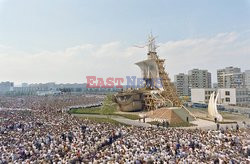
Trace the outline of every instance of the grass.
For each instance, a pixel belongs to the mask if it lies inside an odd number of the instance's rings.
[[[189,127],[194,126],[196,125],[191,123],[185,122],[180,123],[170,124],[169,127]],[[159,122],[160,126],[163,126],[161,122],[156,121],[152,121],[150,122],[146,122],[153,125],[157,125]]]
[[[117,111],[117,107],[115,103],[113,103],[112,99],[112,95],[107,95],[104,101],[103,100],[103,105],[101,107],[89,108],[83,108],[71,109],[69,112],[69,113],[74,114],[96,114],[109,115],[115,113]]]
[[[119,111],[117,111],[117,104],[112,101],[112,95],[107,95],[103,103],[103,106],[99,107],[89,108],[85,108],[71,109],[69,112],[69,113],[74,114],[89,114],[106,115],[111,115],[120,116],[129,119],[134,120],[138,120],[140,117],[138,115],[121,113],[115,113]]]
[[[72,114],[101,114],[101,107],[97,107],[95,108],[83,108],[71,109],[69,112]]]
[[[115,113],[115,115],[123,117],[129,119],[134,120],[138,120],[140,117],[138,115],[130,114],[124,114],[118,113],[120,114]]]
[[[108,112],[104,110],[100,107],[96,108],[87,108],[71,109],[70,112],[72,114],[89,114],[104,115],[108,115],[119,116],[129,119],[134,120],[138,120],[140,117],[138,115],[130,114],[125,114],[112,112]]]
[[[219,123],[223,124],[227,124],[236,123],[236,121],[243,121],[248,118],[247,117],[237,113],[236,115],[236,113],[232,113],[225,111],[219,111],[221,110],[217,111],[222,115],[224,121]],[[201,119],[210,121],[214,121],[213,119],[209,118],[208,117],[208,113],[207,109],[203,108],[188,108],[196,117]]]

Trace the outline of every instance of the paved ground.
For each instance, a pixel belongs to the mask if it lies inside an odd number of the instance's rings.
[[[133,120],[125,118],[120,116],[108,115],[104,115],[86,114],[74,114],[72,115],[80,117],[83,116],[88,117],[105,118],[109,118],[119,122],[122,123],[129,125],[135,126],[148,127],[152,127],[152,125],[148,123],[139,122],[138,120]],[[195,121],[190,122],[198,126],[186,127],[178,127],[181,129],[193,129],[197,128],[206,129],[217,129],[217,124],[211,121],[200,119],[198,119]],[[236,128],[236,124],[220,124],[220,127],[223,127],[225,129],[226,127],[231,128],[233,126],[234,130]],[[243,127],[243,124],[240,122],[237,123],[240,125],[238,126]],[[147,120],[145,121],[150,121],[148,120]],[[154,127],[156,127],[155,125]]]
[[[214,122],[201,119],[197,119],[197,120],[192,122],[192,123],[197,125],[198,126],[188,127],[182,127],[185,129],[192,129],[199,128],[209,130],[207,129],[216,130],[217,128],[217,124],[214,123]],[[236,129],[236,123],[230,123],[228,124],[220,124],[220,129],[222,126],[225,130],[227,126],[230,130],[230,128]],[[240,121],[238,121],[238,124],[240,128],[244,128],[247,126],[245,125]]]
[[[201,119],[197,119],[197,120],[190,122],[196,125],[198,126],[188,127],[184,127],[182,128],[189,129],[193,129],[197,128],[206,129],[217,129],[217,124],[214,122],[206,120]],[[236,129],[236,124],[220,124],[220,127],[227,128],[225,127],[231,128],[232,125],[234,129],[235,127]],[[241,126],[243,125],[238,124]]]

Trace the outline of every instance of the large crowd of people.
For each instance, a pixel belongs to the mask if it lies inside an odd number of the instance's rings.
[[[246,129],[233,130],[229,129],[223,130],[212,130],[163,128],[150,128],[116,125],[108,123],[99,123],[91,120],[75,117],[62,110],[70,106],[84,105],[93,103],[94,104],[103,100],[103,98],[94,96],[79,96],[53,96],[41,97],[37,96],[21,97],[0,97],[0,164],[15,163],[116,163],[134,163],[138,164],[143,163],[181,163],[185,164],[192,163],[249,163],[250,151],[250,129]]]

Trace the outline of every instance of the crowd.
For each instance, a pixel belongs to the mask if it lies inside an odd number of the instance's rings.
[[[15,163],[134,163],[138,164],[143,163],[199,163],[249,163],[250,149],[250,129],[228,130],[191,130],[168,128],[151,128],[135,127],[105,123],[100,123],[85,119],[78,118],[61,111],[69,106],[82,105],[100,102],[103,99],[99,97],[79,96],[74,96],[58,96],[40,97],[36,96],[26,97],[0,97],[0,164]]]

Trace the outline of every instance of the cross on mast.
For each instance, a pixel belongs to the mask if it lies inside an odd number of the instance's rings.
[[[146,46],[148,47],[148,52],[156,52],[156,49],[159,47],[157,46],[156,46],[155,42],[156,36],[155,38],[152,34],[152,31],[148,37],[148,42]]]
[[[155,39],[156,41],[156,37],[153,36],[152,32],[148,35],[148,39],[146,43],[144,43],[146,44],[141,46],[135,45],[135,47],[142,48],[148,47],[148,53],[153,53],[151,52],[156,53],[156,49],[160,46],[157,46],[155,42],[156,42]]]

